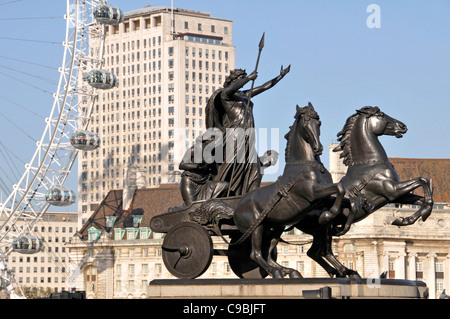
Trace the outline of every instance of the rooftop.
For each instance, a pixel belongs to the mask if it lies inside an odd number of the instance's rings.
[[[149,6],[151,5],[141,8],[129,11],[124,14],[125,19],[145,15],[162,12],[171,12],[172,8],[163,6]],[[196,16],[207,17],[211,17],[211,14],[207,12],[203,12],[199,11],[183,9],[178,8],[174,8],[174,13],[189,15]]]
[[[407,158],[388,158],[393,165],[398,174],[401,181],[407,180],[422,176],[428,178],[432,181],[433,196],[434,202],[450,202],[449,191],[450,159],[429,159]],[[423,195],[422,189],[420,187],[415,193],[419,195]]]

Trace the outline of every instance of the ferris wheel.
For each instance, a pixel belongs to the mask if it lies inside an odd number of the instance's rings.
[[[89,151],[99,147],[99,137],[88,131],[88,127],[94,103],[97,98],[97,90],[111,88],[117,85],[117,79],[111,72],[102,69],[106,25],[119,24],[123,19],[123,13],[116,7],[107,4],[107,0],[67,0],[66,25],[65,40],[63,44],[64,52],[58,82],[49,116],[45,120],[45,128],[41,138],[36,144],[36,149],[30,161],[26,164],[24,172],[5,201],[0,203],[0,279],[5,282],[12,296],[23,296],[23,293],[15,281],[12,273],[7,269],[5,259],[12,251],[28,254],[36,253],[42,250],[43,242],[31,233],[50,205],[65,206],[75,203],[75,192],[63,186],[76,159],[78,150]],[[87,42],[96,43],[97,50],[90,50]],[[21,227],[17,226],[19,219]]]

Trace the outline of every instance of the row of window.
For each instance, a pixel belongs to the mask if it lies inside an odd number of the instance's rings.
[[[38,281],[38,277],[31,277],[33,278],[27,277],[26,276],[24,281],[24,277],[19,276],[18,279],[19,283],[22,284],[36,284],[40,283],[42,284],[46,282],[49,283],[66,283],[66,279],[65,276],[59,277],[47,277],[47,281],[45,281],[45,277],[39,277],[39,283]],[[55,292],[56,291],[59,289],[55,288]]]
[[[220,59],[224,56],[225,59],[228,59],[228,51],[224,51],[220,50],[205,48],[199,48],[186,46],[185,51],[185,55],[195,57],[197,53],[198,57],[202,58],[203,56],[208,59],[211,51],[211,58],[215,60],[216,56]],[[139,39],[134,41],[122,42],[122,52],[137,50],[141,49],[140,45],[142,41]],[[143,47],[145,50],[147,47],[147,42],[149,46],[154,46],[152,47],[161,46],[162,42],[162,36],[154,37],[150,39],[142,39]],[[106,55],[117,53],[119,53],[120,43],[115,43],[111,44],[106,44]],[[148,56],[149,58],[158,56],[160,59],[162,55],[161,47],[157,49],[153,49],[148,51]],[[170,57],[175,53],[173,46],[169,47],[167,52]],[[197,42],[201,42],[206,41],[201,39],[188,38],[188,40]],[[98,49],[91,48],[91,56],[94,56],[94,51],[97,50],[96,55],[99,55]],[[134,53],[130,53],[132,54],[128,54],[128,59],[134,59]],[[140,52],[136,52],[136,59],[140,59]],[[144,57],[145,59],[147,51],[142,51]],[[116,55],[117,58],[120,55]],[[125,63],[125,57],[123,61]],[[198,38],[203,38],[199,36]],[[227,27],[224,28],[227,30]]]
[[[51,226],[46,227],[41,225],[40,230],[42,233],[49,232],[53,232],[53,229],[57,234],[60,230],[60,227],[58,226],[54,227],[54,228]],[[62,226],[61,228],[61,232],[65,234],[67,229],[68,231],[68,233],[71,234],[73,233],[73,227],[68,227]],[[18,227],[22,230],[22,226],[14,226],[12,229],[13,232],[17,230],[16,228]],[[39,231],[39,229],[37,226],[33,229],[35,233]],[[9,226],[6,226],[6,230],[9,230]]]
[[[148,129],[157,128],[161,128],[162,120],[160,119],[158,120],[140,121],[140,113],[138,110],[136,117],[134,110],[133,112],[123,113],[122,121],[134,121],[132,122],[122,124],[123,133],[124,131],[125,133],[128,126],[128,131],[136,129],[140,130],[141,123],[146,131],[148,122]],[[114,113],[116,114],[103,115],[102,123],[107,123],[116,121],[120,121],[119,113]],[[119,124],[108,126],[103,126],[103,134],[108,133],[114,133],[115,129],[118,132],[120,128]],[[203,108],[198,108],[198,114],[196,114],[196,107],[192,107],[191,115],[196,116],[203,117]],[[174,106],[168,106],[168,115],[172,117],[175,113],[175,109]],[[185,109],[185,115],[190,115],[189,112],[190,108],[188,105]],[[174,119],[170,117],[168,124],[174,124],[169,122]],[[144,112],[144,120],[147,118],[145,110]],[[99,133],[99,127],[96,127],[97,130],[96,133]],[[189,99],[189,96],[186,96],[186,99]],[[202,121],[201,117],[199,120]]]
[[[197,23],[196,28],[197,31],[205,31],[208,29],[201,23]],[[209,31],[212,33],[216,33],[216,26],[213,24],[207,26],[209,26]],[[189,23],[190,22],[186,21],[184,23],[184,28],[186,31],[190,29]],[[223,29],[223,34],[227,35],[229,32],[229,30],[227,26],[226,25]]]
[[[124,64],[129,63],[140,62],[141,58],[141,52],[135,52],[137,53],[122,54],[122,62],[119,55],[113,55],[105,57],[105,65],[108,66],[116,64]],[[162,59],[162,53],[161,49],[155,49],[151,50],[142,52],[142,56],[143,60],[152,59]],[[216,56],[216,50],[211,50],[211,58],[215,61],[217,55],[218,60],[223,60],[228,61],[229,57],[229,51],[218,51]],[[201,58],[209,59],[210,55],[209,52],[209,48],[204,50],[205,54],[203,56],[203,49],[198,47],[198,58],[203,59]],[[190,47],[186,47],[185,53],[186,57],[191,57],[196,58],[196,49],[194,46],[190,51]],[[156,61],[158,64],[158,69],[161,70],[161,60],[153,61],[153,70],[156,70]],[[172,46],[169,49],[169,56],[173,56],[174,51]],[[173,59],[169,59],[168,67],[173,67]],[[205,61],[205,66],[207,69],[209,61]],[[202,67],[200,59],[198,62],[200,68]],[[195,69],[195,61],[193,58],[193,66]],[[185,67],[189,67],[188,59]],[[151,64],[149,63],[149,71],[151,71]],[[211,61],[213,67],[215,62]]]
[[[20,263],[24,262],[25,260],[27,263],[36,262],[37,264],[38,260],[38,257],[36,257],[36,256],[32,258],[29,256],[26,257],[26,258],[22,256],[18,256],[18,257],[13,255],[11,258],[11,262],[15,263],[16,261]],[[60,261],[58,256],[55,256],[54,259],[50,256],[47,257],[47,262],[51,263],[53,262],[57,263],[60,262],[65,263],[66,261],[66,257],[61,257],[61,261]],[[45,261],[45,257],[43,256],[42,255],[39,259],[40,259],[40,263],[44,263]]]
[[[147,43],[149,47],[153,45],[154,46],[160,46],[162,42],[162,38],[163,37],[159,36],[157,37],[147,38],[142,40],[143,46],[143,48],[147,48]],[[122,50],[124,53],[127,49],[128,51],[136,49],[140,49],[141,40],[137,39],[139,40],[134,41],[122,42]],[[119,52],[120,46],[119,42],[114,44],[107,44],[106,47],[106,52],[107,54],[111,53],[112,54],[115,52]],[[91,50],[91,55],[93,55],[94,51],[93,47]]]
[[[46,272],[45,268],[46,269],[47,268],[47,273],[65,273],[66,271],[66,267],[62,267],[54,266],[56,267],[40,267],[40,273],[42,274]],[[31,267],[17,267],[18,270],[17,273],[31,273]],[[38,267],[33,267],[33,273],[38,273]],[[10,269],[14,272],[16,272],[16,267],[14,266]],[[25,272],[24,270],[25,268]]]

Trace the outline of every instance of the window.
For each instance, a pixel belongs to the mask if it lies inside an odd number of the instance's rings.
[[[155,266],[155,274],[160,275],[162,274],[162,265],[160,263],[156,263]]]
[[[296,266],[297,269],[295,269],[301,273],[304,272],[304,261],[297,261]]]
[[[138,229],[132,228],[128,228],[126,229],[127,233],[127,240],[132,240],[136,239],[137,233],[138,233]]]
[[[133,264],[129,264],[128,274],[130,275],[134,275],[135,273],[135,265]]]
[[[101,230],[94,228],[96,227],[91,227],[88,231],[88,240],[91,241],[95,241],[99,239],[101,234]]]
[[[89,292],[96,293],[97,285],[97,269],[96,267],[91,265],[92,266],[88,266],[85,270],[85,285],[87,292]]]
[[[202,31],[202,25],[200,22],[198,25],[198,31]]]
[[[389,269],[389,277],[387,278],[391,279],[395,278],[395,260],[393,258],[389,258],[389,263],[388,261],[389,267],[388,265]]]
[[[416,279],[423,279],[423,262],[419,260],[416,260]]]
[[[133,292],[135,291],[134,280],[129,280],[129,283],[128,292]]]
[[[114,230],[115,240],[121,240],[123,238],[125,231],[124,229],[120,228],[115,228]]]
[[[435,264],[435,281],[436,295],[440,294],[443,291],[444,287],[444,262],[442,261],[436,261]]]
[[[142,267],[142,274],[145,275],[149,274],[149,269],[148,264],[143,264]]]
[[[151,229],[147,227],[143,227],[139,229],[140,233],[140,239],[147,239],[149,238],[151,233]]]

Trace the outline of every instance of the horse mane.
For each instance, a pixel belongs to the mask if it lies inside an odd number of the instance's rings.
[[[294,116],[295,120],[293,125],[289,126],[289,131],[284,137],[287,141],[287,145],[285,151],[285,159],[287,163],[288,159],[288,158],[290,151],[292,141],[292,133],[296,128],[299,121],[302,115],[313,118],[319,118],[318,114],[314,109],[313,105],[309,102],[308,101],[308,106],[307,106],[300,108],[297,104],[296,109],[296,113]]]
[[[340,158],[343,158],[344,165],[348,166],[352,159],[351,143],[350,139],[356,120],[361,116],[365,116],[369,117],[379,112],[380,111],[378,107],[365,106],[359,110],[357,110],[355,114],[351,115],[347,120],[343,128],[337,135],[340,143],[337,147],[333,149],[333,152],[337,152],[342,151]]]

